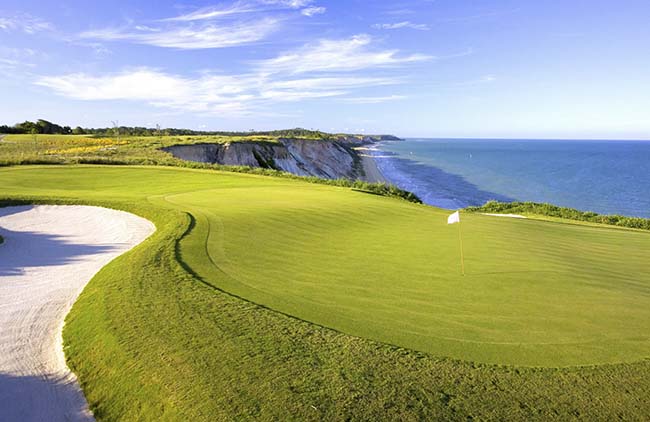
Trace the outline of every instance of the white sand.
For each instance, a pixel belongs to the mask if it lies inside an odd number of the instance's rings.
[[[6,240],[0,247],[0,421],[85,421],[93,419],[75,376],[65,364],[61,336],[64,319],[79,294],[87,283],[103,266],[141,242],[155,230],[153,223],[129,213],[102,208],[82,206],[25,206],[21,207],[0,208],[0,233]]]

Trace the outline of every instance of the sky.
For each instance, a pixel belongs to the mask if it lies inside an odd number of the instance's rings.
[[[174,127],[201,130],[264,130],[299,127],[334,132],[389,134],[408,137],[562,138],[599,139],[650,139],[650,3],[646,0],[405,0],[385,1],[337,0],[113,1],[109,2],[6,0],[0,1],[0,125],[42,118],[67,126],[108,127],[113,120],[127,126]]]

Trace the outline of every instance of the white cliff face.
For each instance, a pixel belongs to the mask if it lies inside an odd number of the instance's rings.
[[[324,141],[289,139],[281,139],[279,143],[245,142],[240,142],[221,144],[203,144],[170,146],[163,150],[169,152],[177,158],[190,161],[228,165],[237,165],[275,169],[303,176],[316,176],[329,179],[336,179],[340,178],[355,179],[364,177],[359,155],[351,148],[350,142],[338,141]]]

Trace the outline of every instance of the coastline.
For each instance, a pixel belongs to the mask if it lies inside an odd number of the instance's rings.
[[[576,141],[548,142],[540,140],[490,140],[468,139],[460,140],[411,138],[401,142],[388,142],[379,144],[376,150],[368,152],[374,157],[385,178],[400,188],[414,193],[426,204],[441,208],[454,209],[483,205],[490,200],[506,203],[519,201],[554,204],[563,207],[594,212],[603,215],[616,215],[638,218],[650,218],[650,200],[647,194],[650,178],[645,170],[650,151],[650,146],[641,142],[600,142]]]
[[[372,183],[381,183],[388,184],[388,182],[380,170],[374,158],[371,154],[367,153],[371,149],[364,147],[359,147],[355,149],[361,159],[361,163],[363,168],[364,174],[363,180]]]

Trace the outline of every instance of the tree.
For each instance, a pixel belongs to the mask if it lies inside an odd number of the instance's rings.
[[[60,126],[43,119],[38,119],[36,123],[36,126],[39,134],[64,134],[64,129]]]
[[[38,130],[35,123],[30,121],[24,121],[26,122],[16,124],[15,127],[19,134],[20,133],[29,134],[33,133],[34,130]]]

